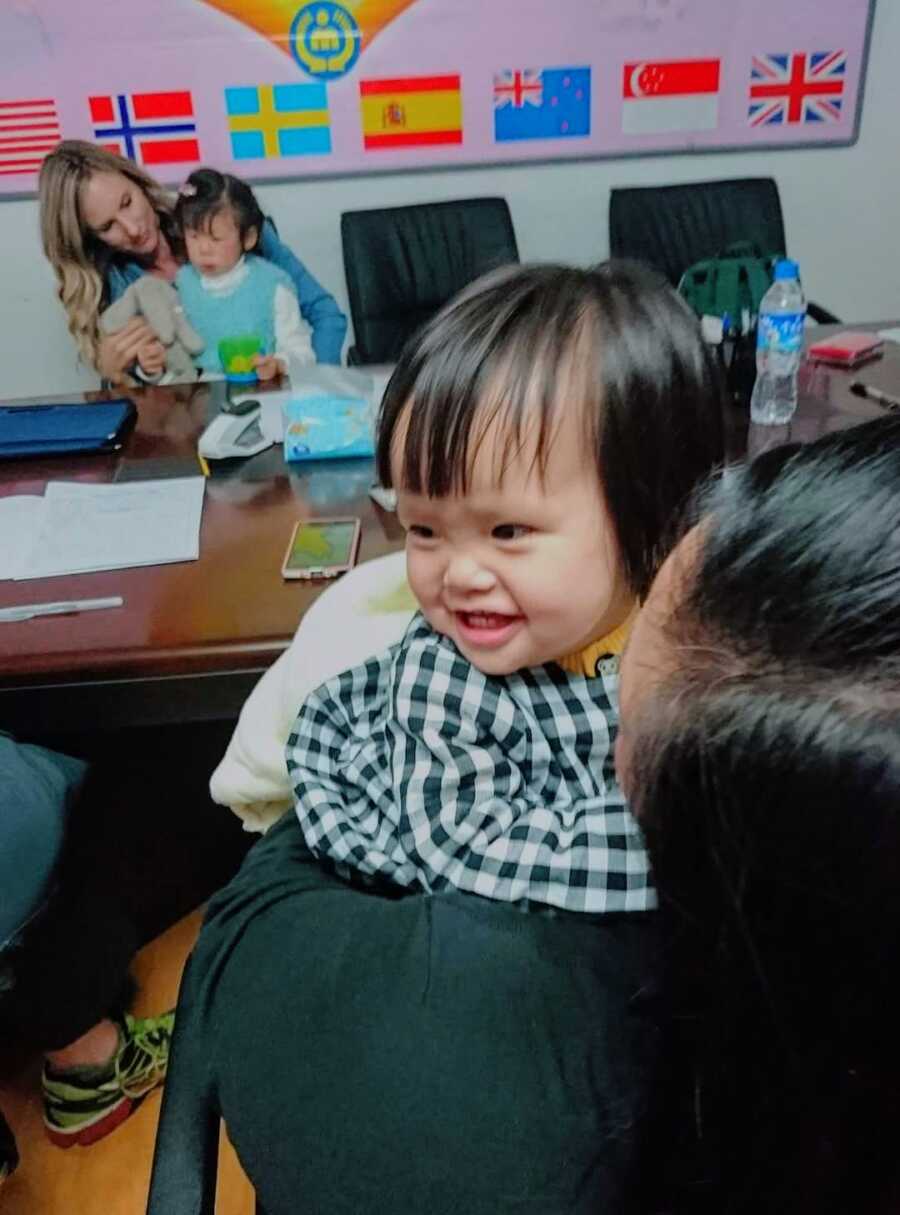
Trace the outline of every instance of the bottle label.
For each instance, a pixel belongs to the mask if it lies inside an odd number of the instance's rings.
[[[796,353],[803,347],[804,315],[802,311],[797,313],[778,314],[760,313],[758,323],[758,332],[757,349],[770,350],[785,353]]]

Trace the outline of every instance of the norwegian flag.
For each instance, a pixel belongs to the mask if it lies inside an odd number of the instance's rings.
[[[61,132],[55,102],[51,99],[23,99],[19,100],[0,100],[0,175],[31,174],[38,172],[43,160],[61,139]]]
[[[841,120],[847,57],[843,50],[826,52],[758,55],[753,56],[749,94],[748,122],[750,126],[834,122]]]
[[[200,161],[200,150],[197,138],[192,95],[190,91],[96,95],[89,97],[89,102],[94,138],[101,146],[144,165],[195,162]]]

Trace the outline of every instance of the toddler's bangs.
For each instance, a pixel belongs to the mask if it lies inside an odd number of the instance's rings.
[[[214,221],[219,215],[228,211],[230,205],[225,199],[212,203],[203,199],[191,199],[182,204],[180,208],[180,218],[183,229],[193,231],[210,232]]]
[[[473,328],[446,335],[446,341],[429,343],[406,376],[395,375],[386,394],[379,437],[379,476],[388,485],[398,480],[408,492],[434,497],[468,493],[473,465],[488,436],[493,445],[498,485],[509,463],[526,447],[543,475],[555,431],[564,413],[573,408],[587,418],[593,413],[588,404],[597,393],[592,376],[575,354],[583,324],[582,316],[567,329],[549,320],[538,306],[525,313],[497,319],[480,331]]]

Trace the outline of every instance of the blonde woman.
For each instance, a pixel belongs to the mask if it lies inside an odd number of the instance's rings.
[[[112,383],[123,383],[136,363],[149,378],[163,369],[165,351],[145,322],[137,317],[115,333],[102,336],[98,330],[98,314],[142,274],[153,274],[172,282],[184,258],[183,247],[172,218],[174,198],[139,166],[91,143],[71,140],[60,143],[42,166],[39,187],[41,233],[44,251],[57,276],[59,296],[82,359]],[[347,323],[334,298],[322,287],[278,237],[270,220],[265,223],[257,252],[288,273],[297,290],[302,317],[311,326],[313,346],[318,362],[339,364]]]

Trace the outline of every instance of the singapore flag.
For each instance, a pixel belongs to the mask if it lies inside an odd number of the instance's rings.
[[[648,61],[625,63],[623,71],[622,131],[628,134],[683,132],[715,129],[718,124],[718,100],[721,59],[693,59],[670,61]]]

